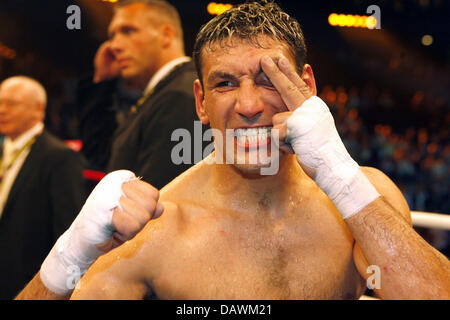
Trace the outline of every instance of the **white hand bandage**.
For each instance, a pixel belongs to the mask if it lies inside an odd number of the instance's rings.
[[[125,170],[120,170],[111,173],[105,176],[94,189],[88,198],[82,209],[68,230],[59,238],[42,265],[40,271],[41,280],[49,290],[60,295],[66,295],[70,293],[77,281],[73,281],[74,272],[78,272],[78,279],[86,272],[89,267],[103,252],[97,249],[96,245],[104,243],[110,239],[113,234],[114,230],[112,223],[112,217],[114,208],[119,206],[119,201],[122,194],[122,184],[136,178],[133,172]]]
[[[341,140],[335,126],[333,117],[325,103],[318,96],[313,96],[304,102],[300,107],[296,109],[287,121],[287,132],[286,141],[291,144],[299,162],[307,167],[317,170],[314,179],[317,184],[330,198],[345,219],[353,215],[377,198],[379,194],[365,176],[356,162],[351,158]]]

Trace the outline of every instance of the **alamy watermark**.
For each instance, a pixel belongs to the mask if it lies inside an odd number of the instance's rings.
[[[371,23],[370,20],[367,20],[367,27],[370,29],[381,29],[381,10],[379,6],[377,5],[371,5],[367,7],[366,13],[371,15],[372,18],[375,19],[376,23],[374,24]]]
[[[372,275],[368,277],[366,281],[367,288],[371,290],[377,289],[381,289],[381,270],[379,266],[375,265],[370,265],[365,272]]]
[[[255,165],[259,167],[260,175],[273,175],[277,174],[279,167],[279,149],[275,142],[279,140],[279,129],[263,129],[253,128],[243,129],[244,132],[239,136],[234,129],[225,129],[225,138],[220,130],[211,128],[202,133],[202,125],[200,121],[194,121],[194,137],[192,137],[190,132],[186,129],[180,128],[173,131],[171,137],[171,141],[180,141],[171,149],[171,160],[175,165],[196,163],[203,160],[208,164],[223,164],[248,165]],[[202,151],[202,144],[207,141],[211,141]],[[208,157],[214,149],[214,155]]]
[[[67,7],[66,12],[66,13],[71,15],[66,19],[66,27],[70,30],[80,30],[81,28],[81,10],[79,6],[75,5],[71,5]]]

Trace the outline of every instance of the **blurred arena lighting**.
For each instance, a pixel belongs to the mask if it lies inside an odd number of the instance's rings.
[[[207,12],[212,15],[219,15],[228,10],[232,8],[234,6],[231,4],[226,4],[220,3],[212,2],[207,5]]]
[[[13,59],[16,57],[16,53],[15,50],[12,49],[0,42],[0,57],[3,57],[9,59]]]
[[[426,46],[430,46],[433,42],[433,37],[430,35],[424,35],[421,39],[421,41],[422,45]]]
[[[374,29],[377,23],[377,19],[372,16],[364,16],[347,14],[343,14],[331,13],[328,18],[328,21],[331,26],[344,27],[350,27],[361,28]]]
[[[115,3],[119,1],[117,0],[100,0],[99,1],[104,2]]]

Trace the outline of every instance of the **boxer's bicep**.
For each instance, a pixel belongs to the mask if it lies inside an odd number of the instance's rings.
[[[366,290],[366,286],[365,285],[367,281],[367,280],[371,274],[368,270],[369,264],[362,251],[358,244],[355,242],[353,249],[353,257],[355,266],[359,274],[363,280],[363,284],[360,289],[360,292],[358,292],[359,297],[360,296],[364,294]],[[375,290],[375,294],[377,294],[377,291]]]
[[[140,299],[144,298],[148,290],[147,279],[152,278],[152,271],[154,267],[154,262],[159,260],[148,258],[154,256],[158,246],[155,243],[153,228],[155,224],[159,224],[162,220],[152,220],[132,239],[124,243],[115,249],[101,256],[92,265],[81,279],[70,299]]]
[[[142,299],[147,292],[147,288],[143,282],[133,282],[127,281],[119,274],[99,274],[87,281],[82,279],[80,282],[80,287],[75,290],[70,299],[73,300],[135,300]]]
[[[132,239],[106,254],[102,256],[92,265],[81,279],[78,286],[70,299],[143,299],[148,294],[152,282],[156,274],[160,273],[166,257],[170,255],[171,243],[177,239],[176,234],[178,227],[178,207],[170,202],[164,202],[164,211],[160,218],[150,220],[142,230]]]
[[[71,299],[79,300],[92,299],[96,300],[121,299],[142,299],[147,292],[147,287],[145,283],[142,279],[141,271],[135,266],[140,265],[132,258],[127,259],[125,255],[122,259],[122,254],[127,255],[131,253],[124,252],[123,248],[120,247],[101,257],[92,265],[81,279],[72,294]]]

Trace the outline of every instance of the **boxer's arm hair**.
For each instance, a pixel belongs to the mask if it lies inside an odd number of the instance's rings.
[[[17,300],[65,300],[69,299],[70,295],[65,296],[56,294],[48,289],[42,282],[40,278],[40,273],[38,272],[33,278],[26,286],[14,299]]]
[[[374,292],[382,299],[450,299],[450,261],[443,255],[424,240],[412,227],[409,209],[400,191],[390,179],[380,171],[372,168],[364,168],[363,172],[375,187],[381,196],[352,217],[345,220],[356,241],[354,256],[357,268],[363,278],[367,279],[372,273],[367,274],[367,266],[372,265],[379,267],[381,284],[379,289]]]

